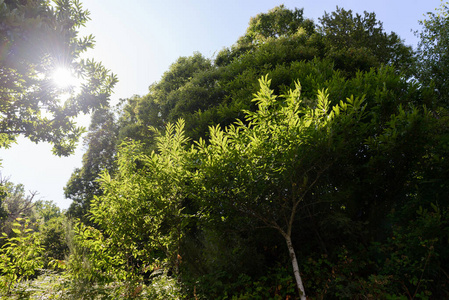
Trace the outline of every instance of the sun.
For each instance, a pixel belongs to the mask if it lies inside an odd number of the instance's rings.
[[[58,67],[53,71],[52,76],[52,80],[55,86],[59,89],[64,90],[72,88],[78,85],[79,80],[73,73],[69,68],[63,67]]]

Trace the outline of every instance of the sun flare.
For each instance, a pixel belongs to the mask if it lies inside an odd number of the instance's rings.
[[[63,67],[60,67],[56,68],[52,75],[52,78],[53,82],[57,88],[62,89],[66,89],[74,87],[78,84],[79,80],[73,73],[70,69]]]

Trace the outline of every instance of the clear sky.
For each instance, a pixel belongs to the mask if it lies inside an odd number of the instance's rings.
[[[100,61],[120,77],[111,101],[115,103],[121,98],[127,98],[135,94],[142,95],[147,93],[149,85],[159,80],[168,67],[180,56],[190,56],[196,51],[207,57],[213,57],[214,53],[233,44],[245,31],[251,17],[281,4],[291,9],[296,7],[303,8],[305,17],[318,21],[325,11],[332,12],[338,6],[359,13],[364,11],[375,12],[387,32],[394,31],[409,45],[416,45],[417,39],[411,31],[420,29],[418,22],[426,12],[432,11],[440,5],[440,0],[377,0],[373,1],[357,0],[290,0],[286,1],[266,0],[166,0],[162,1],[150,0],[82,0],[83,7],[90,11],[92,20],[81,31],[81,35],[93,34],[96,38],[96,48],[89,52],[88,56]],[[2,161],[1,177],[9,177],[12,182],[25,184],[26,190],[39,192],[37,199],[52,200],[65,210],[70,204],[70,200],[64,199],[63,189],[74,169],[81,166],[82,156],[84,148],[80,145],[75,154],[67,158],[59,158],[51,155],[51,146],[47,144],[34,144],[24,139],[19,139],[17,144],[6,150],[0,148],[0,157]],[[81,123],[88,127],[88,117],[80,118]]]

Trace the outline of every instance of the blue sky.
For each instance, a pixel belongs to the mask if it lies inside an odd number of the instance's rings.
[[[423,19],[426,12],[432,11],[440,5],[440,0],[378,0],[374,1],[352,0],[341,1],[321,0],[284,1],[266,0],[175,0],[157,1],[153,0],[83,0],[83,7],[91,11],[91,19],[81,31],[81,35],[93,34],[96,38],[96,47],[86,55],[100,61],[120,77],[111,101],[115,104],[119,99],[147,93],[149,85],[159,80],[164,72],[178,57],[191,55],[196,51],[207,57],[213,57],[214,53],[233,44],[245,31],[251,17],[281,4],[289,8],[304,8],[304,16],[316,21],[326,12],[333,12],[337,6],[359,13],[366,11],[376,13],[378,20],[382,21],[387,32],[394,31],[409,45],[416,45],[417,39],[411,31],[420,29],[418,20]],[[51,155],[51,146],[44,143],[36,145],[24,139],[19,139],[18,143],[7,150],[1,148],[0,155],[2,162],[1,177],[9,177],[12,182],[24,184],[27,190],[40,192],[36,199],[54,200],[61,208],[68,208],[71,201],[63,197],[63,188],[75,168],[81,166],[83,146],[79,146],[75,155],[67,158],[59,158]],[[88,117],[81,117],[79,122],[88,127]]]

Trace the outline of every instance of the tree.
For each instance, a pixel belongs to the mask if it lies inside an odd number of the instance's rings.
[[[56,0],[53,7],[47,0],[29,1],[10,0],[0,2],[0,42],[2,46],[0,53],[0,147],[6,147],[19,135],[23,135],[34,142],[46,141],[54,145],[53,152],[58,155],[67,155],[72,152],[79,137],[83,130],[74,123],[74,118],[80,113],[87,113],[101,106],[106,106],[113,87],[118,79],[101,65],[93,60],[80,59],[80,55],[95,44],[92,36],[79,38],[77,29],[89,19],[89,13],[83,9],[78,0]],[[66,68],[82,81],[81,85],[75,88],[68,83],[65,88],[58,88],[53,81],[53,74],[57,68]]]
[[[130,274],[139,275],[149,270],[163,267],[171,270],[177,275],[180,262],[180,243],[188,217],[183,211],[183,204],[188,195],[188,188],[191,175],[188,168],[189,163],[189,153],[185,146],[188,139],[184,135],[184,123],[181,119],[176,125],[168,123],[165,134],[161,134],[157,129],[153,128],[157,135],[157,152],[153,151],[150,155],[145,154],[140,144],[136,142],[125,142],[121,145],[118,157],[118,170],[112,177],[106,169],[101,176],[100,181],[103,194],[94,198],[90,208],[91,218],[108,237],[108,241],[117,249],[117,257],[121,257],[127,264],[121,267],[126,269]]]
[[[118,130],[114,113],[111,109],[105,107],[96,110],[92,116],[89,131],[84,140],[87,150],[83,157],[83,164],[81,168],[77,168],[72,174],[64,190],[65,197],[73,200],[67,212],[70,217],[79,218],[88,223],[87,214],[89,210],[91,201],[94,197],[102,194],[102,190],[98,181],[101,173],[106,169],[113,175],[116,165],[115,161],[116,155],[116,147]]]
[[[303,94],[308,97],[314,97],[315,90],[329,87],[329,94],[343,94],[340,88],[345,79],[352,79],[358,75],[357,70],[366,71],[379,67],[383,64],[393,66],[396,72],[400,69],[407,67],[411,57],[411,48],[404,45],[398,36],[393,33],[387,34],[373,12],[354,16],[352,12],[341,9],[323,16],[320,28],[304,16],[302,8],[291,10],[280,5],[266,13],[262,13],[252,18],[245,34],[231,48],[220,51],[212,62],[197,53],[189,57],[180,57],[163,76],[161,80],[151,85],[149,93],[142,97],[133,97],[129,99],[124,108],[120,126],[120,138],[130,137],[151,145],[154,138],[147,126],[155,126],[161,129],[168,122],[175,122],[179,118],[186,120],[186,135],[193,139],[204,138],[208,135],[208,126],[219,124],[224,127],[230,124],[237,118],[244,120],[243,109],[256,110],[257,108],[251,100],[253,94],[259,90],[258,79],[266,74],[273,75],[272,87],[277,94],[287,93],[290,88],[294,88],[294,80],[300,80],[305,87]]]
[[[331,57],[336,63],[338,68],[349,70],[362,70],[367,71],[373,66],[378,67],[382,64],[394,64],[398,69],[405,70],[412,64],[412,48],[404,45],[401,39],[396,33],[392,32],[388,34],[384,31],[382,22],[378,21],[374,12],[372,13],[364,12],[363,16],[359,14],[353,15],[352,10],[347,10],[337,7],[336,11],[329,14],[325,12],[324,16],[319,19],[321,24],[319,28],[320,33],[324,35],[326,50],[326,56]]]
[[[417,34],[421,39],[418,45],[417,58],[418,62],[415,76],[425,85],[433,85],[437,92],[439,98],[438,102],[447,108],[449,105],[449,85],[447,81],[449,61],[449,10],[448,3],[442,2],[436,13],[430,12],[427,13],[427,19],[420,21],[420,23],[423,27],[422,31]]]
[[[68,253],[67,236],[67,220],[59,208],[51,201],[44,201],[40,200],[35,203],[35,210],[39,223],[39,234],[41,245],[44,249],[43,255],[44,263],[46,267],[52,264],[57,265],[56,261],[62,261],[66,258]]]
[[[244,36],[240,37],[237,43],[238,46],[243,47],[251,45],[255,45],[263,43],[270,39],[273,39],[281,37],[292,36],[303,31],[309,35],[315,32],[315,26],[312,20],[304,18],[303,13],[304,10],[296,8],[294,10],[290,10],[284,7],[284,5],[281,5],[270,10],[266,13],[262,13],[250,19],[249,25]]]
[[[260,80],[261,90],[254,100],[258,105],[257,112],[247,112],[247,126],[241,120],[224,131],[217,127],[212,127],[209,141],[198,141],[200,182],[205,192],[206,205],[224,218],[233,210],[246,215],[277,231],[285,240],[291,260],[295,279],[302,299],[306,299],[304,286],[301,278],[292,238],[296,216],[302,210],[322,175],[336,159],[335,147],[339,144],[337,131],[334,125],[334,117],[339,120],[341,126],[349,126],[364,116],[363,99],[352,98],[330,110],[328,96],[325,91],[319,91],[314,109],[304,104],[300,97],[300,84],[296,83],[296,89],[283,98],[279,98],[269,89],[270,81],[266,77]]]
[[[25,188],[23,184],[15,184],[7,180],[2,179],[1,184],[4,192],[3,196],[3,200],[2,207],[5,211],[6,215],[4,219],[0,224],[0,229],[4,232],[8,234],[11,232],[11,225],[16,218],[22,217],[26,217],[32,220],[30,221],[35,221],[35,216],[33,216],[33,210],[35,203],[33,201],[37,193],[35,192],[31,193],[30,195],[26,195]]]

